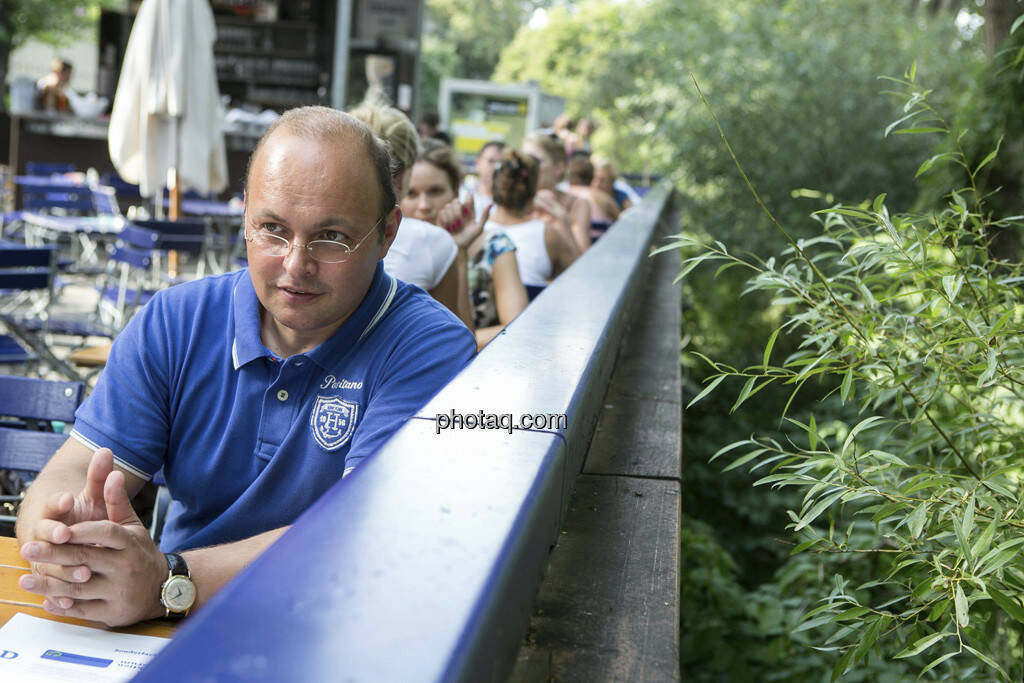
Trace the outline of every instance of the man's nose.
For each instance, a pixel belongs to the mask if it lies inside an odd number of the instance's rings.
[[[313,260],[307,248],[303,245],[293,242],[291,248],[284,258],[283,264],[286,271],[293,272],[308,272],[315,267],[316,261]]]

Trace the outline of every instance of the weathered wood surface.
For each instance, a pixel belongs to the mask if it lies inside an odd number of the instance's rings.
[[[681,439],[682,428],[679,361],[680,295],[672,280],[679,270],[678,252],[654,256],[620,353],[583,471],[577,479],[564,524],[536,600],[530,624],[510,680],[517,683],[539,681],[679,681],[679,551]]]

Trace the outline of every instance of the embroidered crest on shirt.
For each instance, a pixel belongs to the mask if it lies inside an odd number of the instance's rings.
[[[323,449],[330,451],[336,450],[348,442],[354,430],[358,414],[358,404],[333,396],[327,396],[317,395],[313,408],[310,423],[311,430],[315,440]]]

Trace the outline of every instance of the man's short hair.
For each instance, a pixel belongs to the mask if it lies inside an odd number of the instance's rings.
[[[335,142],[353,134],[362,141],[376,173],[380,197],[378,216],[384,216],[396,206],[397,198],[393,182],[393,160],[387,144],[378,138],[364,122],[342,111],[322,106],[307,106],[288,110],[268,127],[257,143],[249,159],[246,174],[246,186],[251,176],[253,162],[269,138],[277,131],[321,142]],[[379,237],[383,239],[385,227],[383,221],[379,227]]]
[[[574,157],[569,161],[567,169],[567,179],[570,185],[581,185],[588,186],[592,183],[594,174],[594,168],[588,157]]]

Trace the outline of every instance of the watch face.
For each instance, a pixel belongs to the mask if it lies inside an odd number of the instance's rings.
[[[185,612],[189,610],[195,601],[196,593],[195,587],[191,580],[184,576],[176,575],[169,578],[164,584],[161,598],[165,607],[174,612]]]

